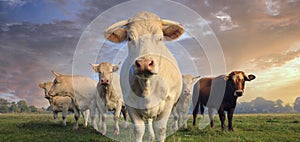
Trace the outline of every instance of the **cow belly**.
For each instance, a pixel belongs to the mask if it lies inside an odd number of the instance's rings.
[[[165,107],[164,106],[160,106],[162,105],[148,109],[137,109],[138,114],[142,115],[145,119],[150,118],[154,118],[158,116],[156,115],[159,115],[161,111],[159,110],[161,110]]]

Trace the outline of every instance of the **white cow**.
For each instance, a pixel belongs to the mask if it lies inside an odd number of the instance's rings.
[[[176,39],[182,35],[184,31],[183,27],[178,23],[172,21],[159,19],[161,18],[153,13],[145,12],[138,12],[135,16],[128,20],[121,21],[114,24],[105,30],[105,37],[112,42],[121,42],[127,39],[128,43],[128,55],[123,64],[121,70],[121,86],[124,97],[125,103],[134,126],[135,141],[141,142],[145,131],[144,119],[146,119],[150,125],[153,119],[154,123],[154,129],[158,136],[158,141],[164,141],[166,135],[167,123],[173,106],[177,101],[180,95],[182,87],[182,80],[180,71],[176,60],[164,44],[164,40],[170,41]],[[154,139],[154,132],[150,133],[150,139]]]
[[[125,104],[124,103],[120,85],[120,79],[119,75],[115,72],[119,69],[119,65],[111,65],[113,64],[106,62],[104,62],[100,64],[91,64],[93,70],[99,74],[99,81],[97,87],[100,97],[104,103],[104,113],[102,116],[102,132],[101,132],[104,136],[106,133],[106,122],[105,124],[106,115],[107,111],[114,111],[114,118],[115,126],[114,135],[119,135],[119,130],[118,119],[120,115],[121,110],[122,111],[125,121],[127,121],[127,114],[128,114],[125,108]]]
[[[79,111],[85,111],[89,109],[91,118],[92,126],[93,128],[98,129],[99,127],[98,128],[100,121],[100,114],[103,113],[102,102],[98,94],[97,88],[97,82],[87,77],[81,76],[63,75],[52,71],[52,72],[55,76],[55,78],[53,82],[53,85],[48,93],[51,96],[68,96],[72,98],[72,102],[77,107]],[[95,119],[96,109],[98,112],[99,122],[97,126]],[[78,129],[78,117],[74,126],[74,129]]]
[[[178,129],[181,125],[182,124],[181,121],[183,121],[184,127],[186,130],[187,128],[187,126],[188,114],[190,106],[190,103],[192,99],[192,95],[191,94],[194,82],[201,76],[194,76],[187,74],[184,75],[182,75],[183,83],[182,90],[181,94],[177,103],[174,107],[172,111],[172,113],[174,117],[174,129]]]
[[[57,115],[58,117],[58,112],[62,112],[63,125],[67,126],[66,125],[66,118],[68,111],[70,111],[74,112],[74,116],[77,117],[79,117],[79,112],[76,107],[72,102],[72,99],[68,96],[49,96],[48,93],[50,89],[52,86],[53,82],[43,82],[45,83],[40,83],[39,86],[40,88],[44,89],[45,97],[48,100],[53,112],[54,121],[56,124]],[[82,114],[84,118],[84,127],[87,127],[88,123],[88,119],[90,112],[91,111],[87,110],[83,112],[82,113]]]

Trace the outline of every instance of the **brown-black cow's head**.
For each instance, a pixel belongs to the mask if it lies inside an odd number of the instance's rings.
[[[243,96],[245,85],[245,81],[250,81],[255,79],[256,77],[252,74],[247,75],[242,71],[232,71],[231,73],[226,76],[225,75],[225,79],[227,82],[228,87],[229,87],[234,90],[234,96],[238,97]]]

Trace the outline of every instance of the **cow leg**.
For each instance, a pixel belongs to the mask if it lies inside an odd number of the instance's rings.
[[[63,109],[62,112],[62,119],[63,119],[62,123],[65,127],[66,125],[66,118],[68,111],[69,110]]]
[[[129,114],[129,118],[130,117],[134,127],[134,132],[135,142],[142,142],[143,137],[145,129],[145,125],[143,120],[138,114],[138,112],[136,112],[135,108],[130,108],[132,107],[127,106]]]
[[[225,120],[225,115],[226,115],[223,109],[221,107],[218,111],[219,117],[221,124],[222,131],[223,130],[225,130],[225,122],[224,124]]]
[[[174,123],[173,127],[176,131],[178,129],[179,123],[180,122],[179,119],[179,115],[180,115],[175,107],[172,112],[173,114],[174,119]]]
[[[128,126],[128,111],[126,109],[125,105],[123,105],[121,111],[124,118],[125,123],[124,128],[127,128]]]
[[[106,133],[106,128],[107,130],[106,124],[105,120],[106,122],[106,110],[102,115],[102,125],[101,132],[99,132],[103,135],[107,134]]]
[[[208,112],[210,121],[210,124],[211,128],[214,128],[214,109],[212,108],[208,108]]]
[[[114,118],[115,126],[114,135],[119,135],[120,131],[119,133],[119,128],[118,119],[120,115],[122,107],[122,103],[120,102],[117,106],[116,110],[114,114]]]
[[[80,113],[79,110],[74,108],[73,110],[74,112],[75,123],[73,127],[73,130],[78,130],[78,121],[80,117]]]
[[[153,119],[147,119],[148,127],[149,135],[148,140],[153,141],[155,140],[155,136],[153,128]]]
[[[103,122],[101,118],[101,114],[103,116],[105,113],[105,109],[104,111],[105,106],[103,104],[99,95],[97,95],[95,101],[92,102],[96,104],[93,104],[93,106],[91,110],[91,120],[92,118],[92,114],[93,112],[94,120],[92,120],[92,124],[95,129],[99,131],[102,126],[100,125],[103,125]],[[98,122],[96,126],[95,117],[96,109],[98,112]],[[101,132],[102,130],[99,132],[102,134]],[[95,128],[96,127],[98,128]]]
[[[170,104],[165,106],[165,110],[160,114],[158,116],[154,124],[157,135],[158,141],[160,142],[164,142],[164,141],[166,137],[167,124],[169,116],[170,116],[172,110],[173,104],[169,103]],[[166,104],[168,104],[167,102]]]
[[[166,127],[168,119],[169,118],[160,118],[162,119],[157,119],[160,121],[155,121],[154,126],[155,126],[155,130],[157,134],[157,138],[159,142],[164,142],[164,140],[166,137],[166,132],[167,128]]]
[[[97,105],[96,100],[99,100],[98,99],[97,97],[95,100],[90,102],[92,104],[89,105],[90,113],[91,125],[93,129],[98,130],[99,127],[97,127],[98,125],[96,123],[95,117],[96,111],[97,107],[96,109]]]
[[[54,111],[53,112],[54,123],[56,123],[58,114],[58,112]]]
[[[228,119],[228,130],[230,131],[234,131],[232,124],[233,113],[234,113],[235,108],[233,108],[229,110],[227,115]]]
[[[197,116],[199,109],[199,101],[198,101],[194,108],[193,113],[193,126],[196,126],[196,122]]]
[[[84,127],[87,127],[88,123],[88,119],[90,115],[90,110],[85,110],[87,111],[82,112],[82,115],[84,119]]]
[[[184,111],[183,118],[184,123],[183,121],[184,125],[184,129],[187,129],[188,128],[187,124],[188,118],[188,111],[186,111],[185,113]]]
[[[202,116],[203,119],[204,117],[204,105],[202,104],[200,104],[200,112]]]

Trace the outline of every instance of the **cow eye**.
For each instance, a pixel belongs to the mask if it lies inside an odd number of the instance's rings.
[[[133,39],[130,37],[128,37],[128,41],[131,41]]]
[[[55,79],[53,83],[53,84],[57,84],[59,82]]]

